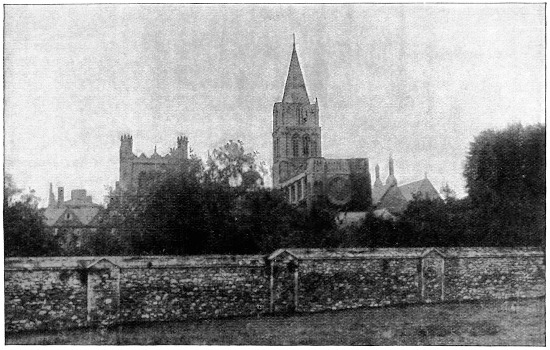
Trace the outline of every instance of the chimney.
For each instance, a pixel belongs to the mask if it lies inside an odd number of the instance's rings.
[[[58,208],[59,208],[63,207],[64,203],[64,187],[58,187]]]

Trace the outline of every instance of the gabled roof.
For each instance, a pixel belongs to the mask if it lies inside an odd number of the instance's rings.
[[[87,208],[73,209],[73,211],[83,225],[89,225],[92,220],[96,217],[99,212],[99,208],[95,207],[89,207]]]
[[[44,211],[45,223],[48,226],[68,226],[66,227],[75,226],[86,226],[90,224],[99,212],[100,208],[98,207],[74,208],[69,208],[48,208]],[[63,216],[68,213],[71,214],[69,219],[67,219]]]
[[[43,214],[46,220],[45,219],[45,224],[48,226],[53,226],[63,214],[67,209],[68,208],[46,208]]]
[[[435,199],[440,197],[437,191],[428,179],[424,177],[424,179],[406,184],[398,187],[407,201],[412,201],[415,194],[419,194],[423,197],[427,197],[429,199]]]
[[[304,80],[298,59],[295,44],[294,44],[287,78],[284,91],[282,102],[285,103],[310,103],[307,92]]]
[[[401,213],[406,209],[408,202],[404,196],[398,186],[393,185],[388,188],[382,197],[377,204],[377,209],[385,208],[394,213]]]
[[[372,192],[372,200],[373,204],[377,204],[392,186],[391,184],[386,184],[388,185],[377,185],[373,187]]]

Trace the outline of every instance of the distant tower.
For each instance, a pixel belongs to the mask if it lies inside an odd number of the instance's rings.
[[[53,208],[57,205],[56,204],[55,196],[53,192],[53,187],[52,183],[50,183],[49,198],[48,206],[49,208]]]
[[[178,156],[185,159],[188,159],[188,138],[185,136],[181,136],[177,138],[177,146],[176,150],[178,151]]]
[[[58,198],[57,207],[60,208],[64,207],[64,187],[58,187]]]
[[[131,135],[121,135],[120,158],[120,165],[119,182],[122,189],[125,190],[132,184],[132,178],[133,164],[132,162],[135,157],[133,153],[133,139]]]
[[[122,135],[121,138],[120,157],[121,159],[126,158],[130,158],[133,154],[132,150],[133,148],[133,139],[131,135]]]
[[[273,184],[276,189],[280,184],[292,176],[296,172],[305,170],[308,158],[315,157],[321,157],[321,129],[319,125],[319,111],[317,99],[314,104],[310,103],[297,54],[295,42],[294,41],[288,74],[281,102],[275,103],[273,109],[273,131],[272,135],[273,145]]]
[[[389,174],[386,180],[386,185],[390,185],[393,186],[397,185],[397,181],[394,175],[394,162],[392,157],[390,154],[389,161]]]

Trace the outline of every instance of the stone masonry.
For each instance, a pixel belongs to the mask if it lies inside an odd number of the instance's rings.
[[[545,296],[545,264],[544,251],[536,248],[507,249],[503,248],[421,248],[391,249],[354,248],[350,249],[279,249],[268,257],[259,255],[243,256],[70,257],[48,258],[5,258],[5,331],[10,332],[29,330],[64,329],[77,327],[106,325],[128,322],[173,321],[236,316],[258,316],[268,313],[306,312],[415,303],[432,303],[446,301],[521,298]]]

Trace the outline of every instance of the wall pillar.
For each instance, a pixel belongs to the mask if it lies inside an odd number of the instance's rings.
[[[114,323],[118,320],[120,303],[120,267],[105,259],[100,259],[87,267],[87,321],[89,325],[108,325]]]

